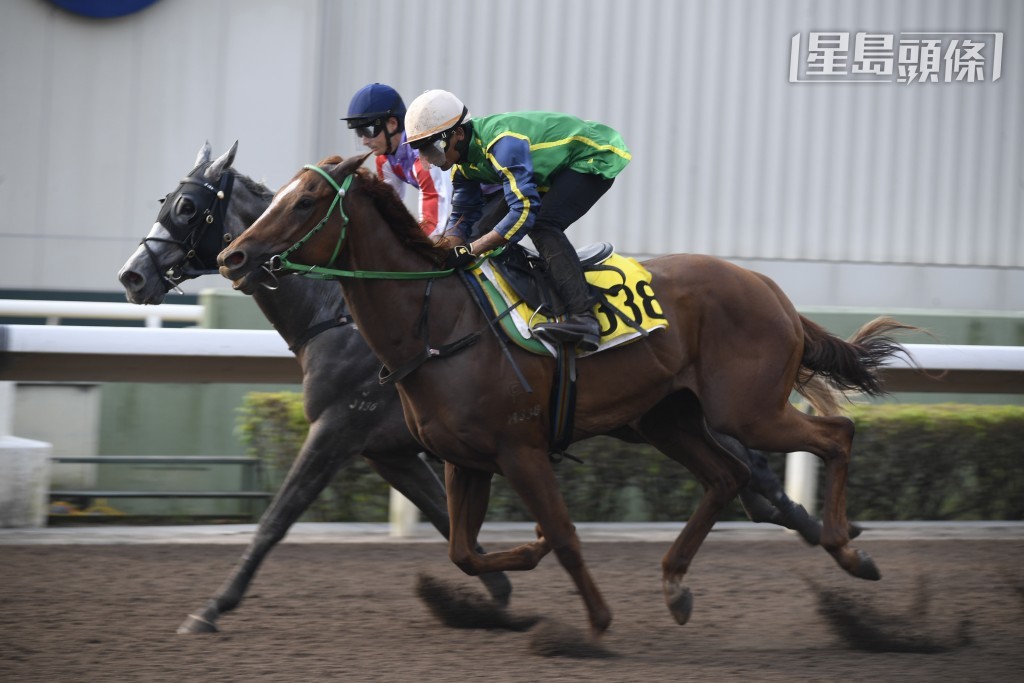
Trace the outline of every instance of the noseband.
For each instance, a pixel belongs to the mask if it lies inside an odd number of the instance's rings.
[[[351,185],[354,176],[350,174],[345,177],[340,186],[332,176],[319,166],[306,164],[302,169],[315,171],[322,176],[335,191],[332,201],[324,217],[304,237],[280,254],[272,257],[266,266],[267,271],[272,274],[277,271],[286,270],[298,271],[308,276],[315,277],[320,268],[315,266],[306,266],[291,262],[288,257],[298,250],[316,234],[322,230],[337,206],[342,225],[335,247],[326,267],[331,266],[337,257],[345,240],[345,236],[349,221],[341,201],[347,193]]]
[[[161,201],[162,205],[156,220],[166,228],[172,238],[150,237],[144,238],[141,242],[157,273],[162,270],[153,251],[148,243],[153,242],[172,244],[178,246],[184,254],[183,259],[162,274],[167,291],[173,288],[182,280],[217,272],[216,256],[233,237],[225,231],[224,222],[226,207],[234,184],[234,174],[228,169],[224,169],[217,187],[204,180],[202,176],[209,164],[199,165],[183,179],[176,190],[170,193]],[[175,220],[174,209],[183,198],[189,198],[197,209],[185,224]],[[184,230],[188,232],[182,240],[173,238]]]

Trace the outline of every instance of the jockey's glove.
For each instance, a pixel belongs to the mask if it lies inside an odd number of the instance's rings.
[[[475,261],[475,257],[472,253],[468,245],[457,245],[447,253],[441,267],[448,269],[461,269]]]

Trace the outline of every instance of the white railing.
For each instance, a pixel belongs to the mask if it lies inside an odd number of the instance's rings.
[[[201,305],[165,304],[158,306],[143,306],[127,303],[112,302],[28,300],[0,299],[0,317],[35,318],[45,318],[48,325],[58,325],[62,319],[112,320],[133,320],[144,321],[146,327],[161,327],[164,321],[200,323],[204,309]]]
[[[79,326],[0,325],[0,380],[31,381],[98,381],[178,382],[301,383],[299,365],[277,332],[269,330],[233,330],[194,328],[162,329]],[[886,388],[894,392],[927,392],[1024,394],[1024,347],[969,345],[907,344],[916,366],[899,357],[891,360],[881,369]]]
[[[24,325],[0,325],[0,381],[149,382],[195,383],[200,382],[265,383],[302,383],[300,366],[284,340],[276,331],[194,328],[162,328]]]

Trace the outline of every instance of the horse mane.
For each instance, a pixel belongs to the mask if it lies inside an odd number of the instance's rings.
[[[269,203],[273,198],[275,193],[264,184],[256,181],[240,172],[232,166],[229,166],[224,169],[224,173],[231,173],[248,191]],[[212,162],[206,162],[202,167],[202,177],[207,178],[206,174],[212,165]],[[197,171],[200,167],[197,167],[188,174],[191,175]]]
[[[246,188],[249,191],[260,198],[269,201],[273,200],[274,192],[265,185],[256,181],[232,168],[227,169],[234,173],[236,180],[242,183]]]
[[[368,198],[389,227],[400,240],[404,246],[425,256],[436,263],[441,263],[446,253],[446,248],[435,244],[433,240],[423,232],[421,225],[409,211],[393,187],[365,168],[359,167],[354,172],[360,192]],[[320,161],[319,166],[341,164],[344,160],[338,156],[333,156]]]

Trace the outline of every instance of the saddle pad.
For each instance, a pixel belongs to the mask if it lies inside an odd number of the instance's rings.
[[[601,327],[600,347],[594,352],[578,353],[581,358],[638,339],[655,330],[667,327],[668,323],[650,285],[652,276],[637,260],[614,253],[601,263],[601,269],[585,271],[586,280],[604,295],[604,300],[593,308]],[[533,325],[549,321],[550,317],[534,313],[525,303],[519,303],[514,310],[502,318],[501,325],[513,342],[531,352],[555,356],[555,349],[550,344],[532,336],[530,329]],[[519,299],[503,277],[488,261],[484,261],[480,266],[472,271],[496,314],[502,314]],[[623,316],[639,326],[643,332],[624,322],[619,316]],[[619,315],[610,310],[609,305],[617,309]]]

